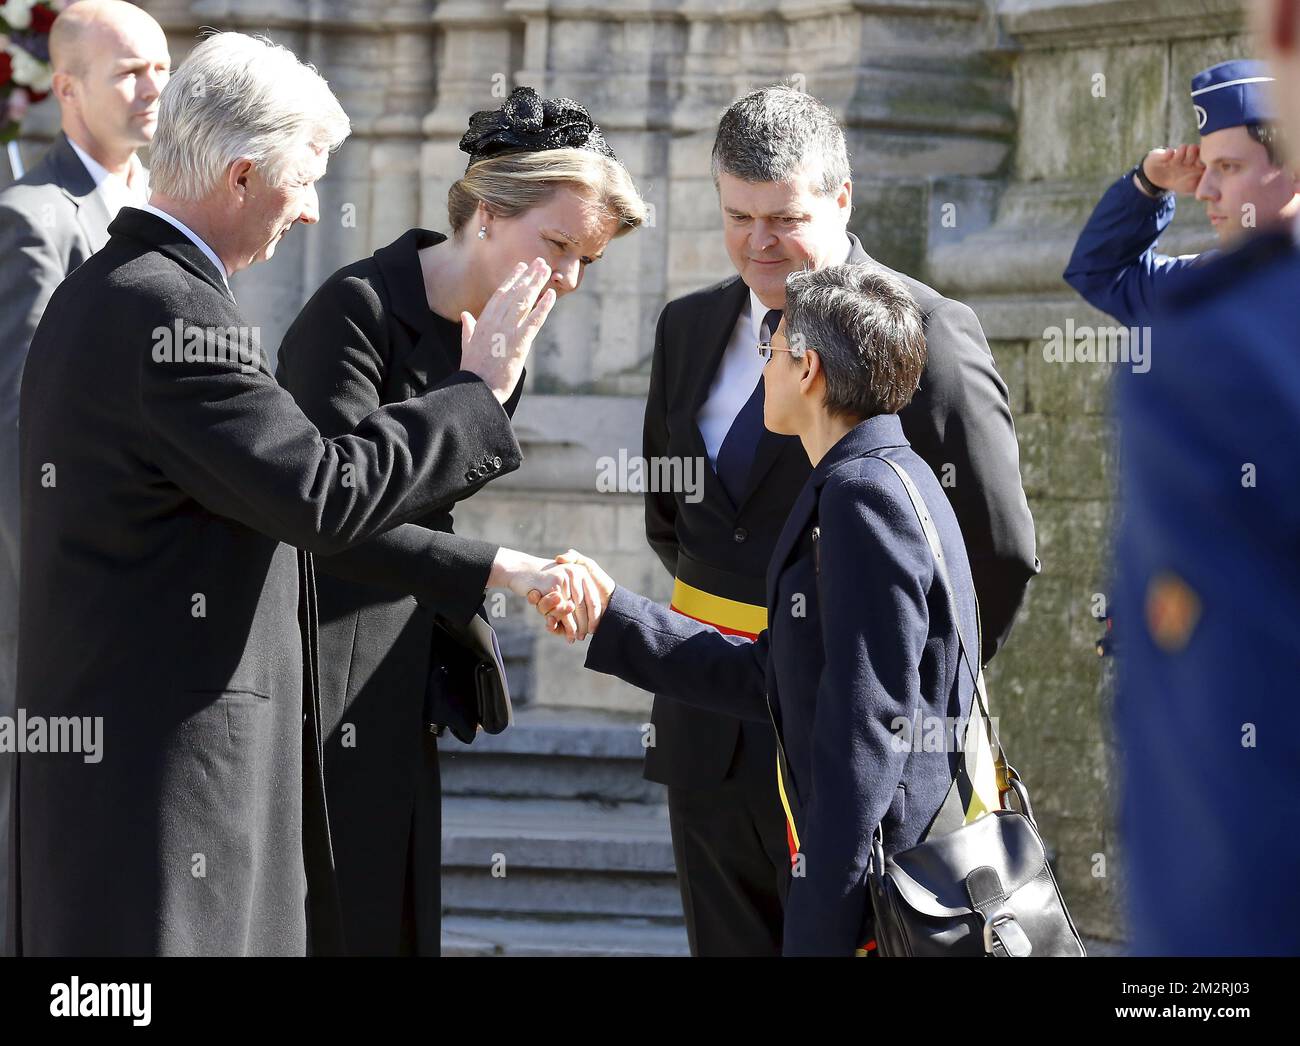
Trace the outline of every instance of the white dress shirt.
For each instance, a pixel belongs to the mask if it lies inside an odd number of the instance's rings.
[[[764,362],[757,352],[762,322],[769,310],[751,288],[747,300],[738,317],[729,342],[720,362],[708,395],[696,418],[711,464],[716,469],[717,454],[727,434],[743,406],[749,399],[762,375]],[[847,261],[851,246],[846,235],[843,257],[833,264]]]
[[[69,137],[69,143],[96,185],[96,189],[106,206],[111,219],[116,217],[119,210],[125,206],[144,207],[148,199],[148,172],[133,153],[131,161],[134,184],[130,184],[122,177],[108,171]]]
[[[768,310],[751,288],[716,372],[707,398],[700,408],[697,420],[710,462],[715,468],[718,451],[741,409],[753,393],[757,383],[761,379],[764,362],[757,352],[762,322]]]
[[[149,204],[145,204],[140,209],[157,216],[166,221],[181,232],[197,246],[213,264],[221,275],[229,293],[228,275],[223,263],[211,247],[196,234],[172,215]]]

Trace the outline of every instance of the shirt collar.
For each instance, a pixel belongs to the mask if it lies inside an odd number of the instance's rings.
[[[228,274],[218,255],[196,234],[172,215],[150,204],[145,204],[140,209],[156,216],[166,221],[183,234],[195,244],[215,266],[229,290]]]
[[[96,187],[100,187],[106,179],[112,178],[121,188],[125,192],[130,192],[130,188],[126,179],[114,174],[106,169],[70,137],[67,137],[68,142],[90,175]],[[147,194],[147,171],[140,162],[138,156],[133,154],[131,160],[133,170],[142,180]]]
[[[752,287],[749,291],[749,325],[752,336],[752,344],[755,351],[761,340],[761,327],[769,308],[763,304]]]
[[[109,171],[100,164],[74,141],[70,136],[68,141],[78,157],[86,168],[92,179],[97,187],[107,178],[111,176]]]

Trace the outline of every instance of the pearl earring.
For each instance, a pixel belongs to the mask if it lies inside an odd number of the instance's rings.
[[[477,234],[479,239],[487,239],[487,230],[485,226],[481,226]]]

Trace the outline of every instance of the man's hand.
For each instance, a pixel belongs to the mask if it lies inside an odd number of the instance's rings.
[[[1175,148],[1158,148],[1151,151],[1143,160],[1143,170],[1147,177],[1159,188],[1179,194],[1190,194],[1195,192],[1206,166],[1199,159],[1199,145],[1182,145]]]
[[[502,404],[508,401],[521,375],[532,344],[556,300],[556,292],[549,287],[542,291],[551,275],[551,268],[540,256],[529,265],[520,262],[511,275],[490,298],[477,320],[467,312],[461,312],[462,334],[462,369],[478,375]]]
[[[556,557],[555,563],[581,571],[580,580],[584,595],[582,608],[587,613],[589,625],[583,634],[576,634],[566,617],[564,602],[555,591],[545,596],[539,592],[530,592],[528,598],[546,618],[546,629],[555,634],[564,634],[570,643],[585,637],[585,632],[594,632],[616,586],[614,580],[592,559],[571,549]]]
[[[598,622],[602,606],[596,585],[585,568],[579,564],[550,561],[511,549],[501,547],[495,557],[488,581],[488,588],[506,588],[535,605],[545,598],[550,615],[558,626],[549,630],[563,633],[572,641],[586,638]]]

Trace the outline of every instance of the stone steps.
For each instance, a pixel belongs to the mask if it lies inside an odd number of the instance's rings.
[[[499,798],[556,798],[663,804],[665,788],[641,778],[643,717],[585,709],[528,708],[517,714],[515,724],[499,735],[480,735],[472,745],[464,745],[447,735],[439,741],[442,790],[444,796],[491,796]]]
[[[689,953],[685,932],[680,926],[667,926],[640,920],[571,920],[556,921],[460,916],[450,916],[443,919],[442,955],[447,956],[502,956],[599,957],[639,956],[688,957]]]
[[[440,740],[443,793],[443,942],[445,955],[688,955],[662,786],[641,780],[641,717],[587,710],[531,708],[520,711],[514,726],[499,736],[481,736],[469,747],[447,738]]]

